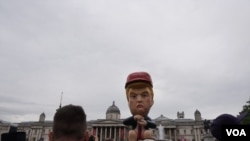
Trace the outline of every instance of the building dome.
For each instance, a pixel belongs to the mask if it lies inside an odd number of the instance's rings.
[[[113,100],[113,104],[107,109],[106,114],[112,114],[110,113],[116,114],[120,114],[120,111],[118,107],[116,106],[114,101]]]
[[[114,100],[113,103],[107,110],[106,113],[106,119],[117,120],[121,119],[120,118],[120,111],[118,107],[116,106]]]

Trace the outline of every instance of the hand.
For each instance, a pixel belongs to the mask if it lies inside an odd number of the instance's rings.
[[[140,115],[135,115],[134,118],[137,122],[138,121],[144,120],[144,117]]]
[[[134,118],[137,122],[138,124],[142,126],[146,126],[147,125],[147,121],[143,119],[145,118],[144,117],[140,115],[135,115]]]
[[[138,124],[142,126],[146,126],[147,125],[147,121],[143,119],[144,120],[137,121]]]

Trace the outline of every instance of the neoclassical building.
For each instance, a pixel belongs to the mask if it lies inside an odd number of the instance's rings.
[[[48,134],[52,131],[53,121],[45,121],[45,113],[42,113],[40,116],[38,121],[36,122],[22,122],[18,124],[18,131],[22,131],[26,132],[26,141],[49,141],[48,136]]]
[[[115,102],[113,102],[113,104],[107,109],[106,114],[106,119],[102,119],[94,120],[88,122],[88,128],[93,135],[97,135],[101,141],[108,138],[114,139],[114,141],[125,141],[126,139],[127,134],[128,130],[128,127],[124,126],[122,122],[122,119],[120,119],[120,112],[119,108],[115,105]]]
[[[157,125],[157,129],[152,129],[153,135],[156,140],[175,141],[204,141],[204,138],[209,134],[209,130],[204,130],[204,121],[201,116],[201,114],[197,109],[194,113],[194,119],[189,119],[185,118],[184,112],[177,112],[177,119],[172,119],[168,118],[163,115],[153,119]],[[98,136],[100,141],[104,141],[105,139],[110,138],[116,141],[127,141],[128,130],[132,128],[122,124],[123,119],[121,119],[121,113],[119,109],[115,104],[114,101],[111,106],[109,106],[106,112],[106,118],[104,119],[91,120],[87,122],[89,132],[94,135]],[[48,141],[48,135],[52,130],[53,121],[45,121],[45,113],[42,113],[39,118],[38,122],[24,122],[18,123],[17,130],[26,132],[26,141]],[[4,123],[4,127],[0,127],[0,128],[7,129],[8,127]]]

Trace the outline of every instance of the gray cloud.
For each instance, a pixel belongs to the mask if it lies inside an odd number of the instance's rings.
[[[194,0],[177,2],[173,1],[139,1],[135,2],[97,1],[90,2],[84,1],[13,1],[6,2],[0,1],[0,31],[0,102],[0,119],[15,122],[31,120],[37,120],[40,113],[45,112],[47,120],[51,120],[56,109],[59,105],[61,92],[64,91],[62,105],[71,104],[82,105],[87,113],[89,119],[105,118],[105,112],[114,100],[121,111],[121,117],[126,117],[130,115],[127,104],[124,88],[125,79],[128,73],[135,71],[147,71],[153,76],[155,95],[155,103],[150,112],[150,117],[155,118],[162,114],[170,118],[176,118],[177,111],[184,111],[187,118],[192,118],[196,109],[200,110],[203,118],[213,118],[222,113],[238,114],[242,107],[249,98],[249,79],[250,68],[249,59],[249,14],[248,1],[237,2],[233,1],[198,1]]]

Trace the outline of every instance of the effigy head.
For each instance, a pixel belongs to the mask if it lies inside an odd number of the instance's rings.
[[[133,115],[137,115],[138,114],[143,116],[147,116],[147,115],[150,110],[150,109],[154,102],[153,100],[154,94],[153,89],[153,85],[151,77],[147,72],[135,72],[128,75],[126,83],[125,82],[126,95],[129,105],[130,110]]]

